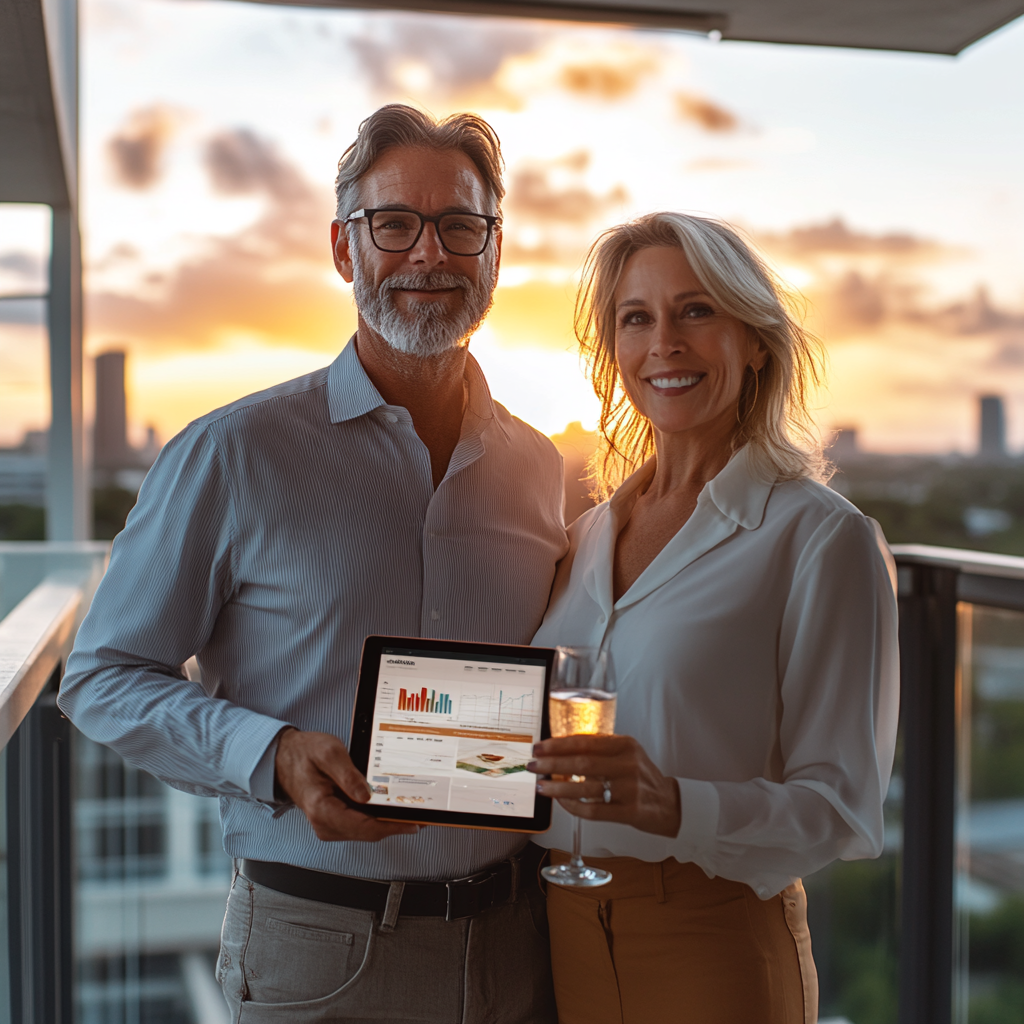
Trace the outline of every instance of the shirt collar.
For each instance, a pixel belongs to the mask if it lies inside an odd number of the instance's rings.
[[[338,423],[360,417],[386,404],[366,373],[358,357],[354,334],[329,368],[327,383],[328,405],[331,423]]]
[[[329,368],[327,386],[330,421],[336,423],[354,419],[387,405],[369,378],[358,357],[354,334]],[[482,433],[491,422],[495,423],[507,438],[508,432],[496,414],[495,405],[482,370],[473,356],[467,353],[465,376],[467,388],[467,405],[464,424],[464,432]]]
[[[747,530],[757,529],[762,524],[765,508],[774,484],[763,480],[755,471],[750,456],[748,444],[734,454],[726,466],[706,486],[702,496],[710,499],[720,512]],[[656,459],[649,459],[618,488],[608,504],[614,514],[640,488],[647,485],[655,470]]]
[[[762,523],[767,502],[774,485],[757,474],[751,460],[750,446],[746,445],[735,453],[726,466],[708,485],[708,495],[719,510],[742,527],[749,530],[757,529]]]

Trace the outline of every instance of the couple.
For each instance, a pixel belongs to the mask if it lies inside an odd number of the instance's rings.
[[[804,395],[813,353],[767,271],[735,233],[721,224],[680,214],[655,214],[604,233],[589,258],[576,323],[601,407],[606,456],[598,481],[612,497],[564,530],[562,464],[550,442],[493,401],[466,344],[489,310],[500,259],[501,154],[493,130],[472,114],[438,121],[396,104],[373,113],[340,161],[332,242],[337,271],[354,286],[359,330],[330,367],[241,400],[195,421],[167,445],[145,482],[69,660],[58,703],[83,732],[174,787],[220,798],[225,848],[235,861],[217,973],[235,1021],[545,1024],[811,1022],[817,1017],[816,984],[800,878],[836,859],[877,856],[896,727],[896,613],[886,548],[869,520],[820,483],[820,452],[807,440]],[[620,736],[546,740],[534,750],[539,789],[557,799],[552,829],[542,836],[379,822],[337,799],[336,786],[358,803],[369,795],[345,748],[362,641],[372,633],[511,643],[605,645],[618,667]],[[583,854],[615,875],[608,887],[577,892],[537,884],[540,859],[565,859],[574,814],[588,818]],[[440,916],[450,882],[492,875],[479,911],[456,921]],[[554,781],[574,774],[610,781],[611,803],[601,782]],[[201,683],[180,667],[197,654]]]

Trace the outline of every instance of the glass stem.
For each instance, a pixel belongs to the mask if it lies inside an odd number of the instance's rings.
[[[582,868],[585,866],[581,854],[581,840],[582,818],[575,817],[573,837],[573,844],[572,857],[570,863],[573,868]]]

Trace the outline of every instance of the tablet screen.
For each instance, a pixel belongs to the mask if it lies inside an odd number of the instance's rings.
[[[420,810],[450,811],[532,819],[535,812],[535,776],[526,770],[534,745],[541,737],[546,661],[541,657],[464,656],[405,648],[383,647],[372,720],[367,776],[372,792],[371,803]]]

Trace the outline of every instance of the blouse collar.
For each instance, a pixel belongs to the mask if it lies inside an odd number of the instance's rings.
[[[745,445],[734,454],[724,468],[706,486],[700,498],[712,501],[720,512],[744,529],[753,530],[758,528],[763,521],[766,505],[774,485],[764,480],[756,471],[752,463],[749,445]],[[655,472],[656,460],[652,458],[646,462],[620,485],[610,500],[609,507],[614,514],[633,498],[634,494],[648,484]]]

